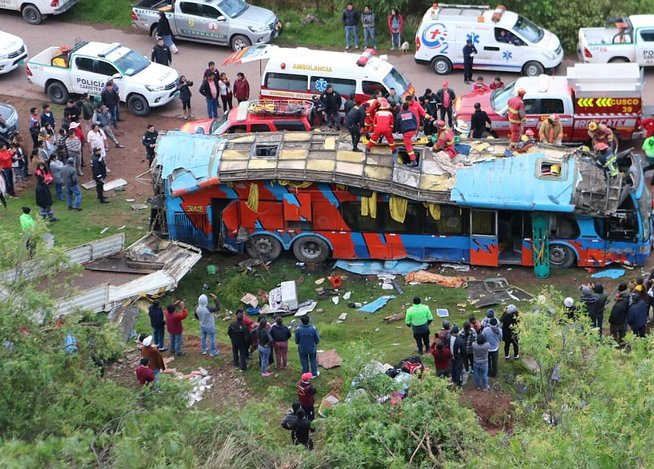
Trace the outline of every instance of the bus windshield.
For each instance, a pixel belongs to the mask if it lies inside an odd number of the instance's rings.
[[[405,78],[403,75],[394,68],[393,67],[383,80],[384,83],[388,89],[395,88],[398,95],[402,96],[409,86],[409,82]]]
[[[534,23],[527,19],[519,15],[518,18],[513,28],[514,31],[518,33],[524,38],[528,41],[534,44],[539,42],[544,36],[544,30],[540,27]]]
[[[493,91],[491,95],[491,105],[493,110],[498,113],[502,112],[507,106],[508,100],[514,95],[515,81],[508,84],[503,88],[498,89]]]

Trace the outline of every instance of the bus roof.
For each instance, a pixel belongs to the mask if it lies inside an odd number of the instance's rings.
[[[573,212],[600,215],[612,214],[617,211],[621,193],[624,187],[622,174],[607,181],[604,170],[598,167],[590,156],[577,150],[538,144],[527,153],[510,157],[504,156],[510,142],[500,140],[468,142],[470,153],[465,164],[459,164],[452,177],[446,170],[452,164],[444,153],[435,153],[423,146],[415,146],[422,162],[418,168],[394,163],[387,147],[377,147],[367,154],[354,152],[334,134],[310,132],[276,132],[218,137],[172,131],[161,135],[157,143],[155,167],[161,167],[161,177],[167,181],[169,193],[175,197],[225,183],[272,180],[333,183],[400,196],[417,202],[454,204],[475,208],[499,208],[530,211]]]

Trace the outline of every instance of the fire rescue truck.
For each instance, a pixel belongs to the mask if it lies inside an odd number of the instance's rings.
[[[540,123],[554,113],[558,116],[563,128],[562,143],[584,142],[588,140],[587,126],[592,121],[608,125],[620,140],[630,140],[642,137],[640,123],[642,112],[642,97],[643,75],[638,65],[633,63],[610,64],[578,64],[567,69],[567,76],[554,76],[522,77],[501,89],[485,92],[473,92],[457,98],[455,103],[456,129],[465,136],[469,134],[471,116],[474,111],[474,104],[478,102],[483,110],[487,112],[492,122],[492,127],[499,137],[509,136],[510,126],[507,116],[508,110],[507,101],[521,89],[527,90],[524,99],[526,116],[524,123],[524,130],[531,129],[537,133]]]

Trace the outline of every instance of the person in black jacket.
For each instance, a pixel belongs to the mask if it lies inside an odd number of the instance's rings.
[[[118,93],[115,88],[113,80],[109,80],[106,84],[101,93],[101,104],[105,105],[109,111],[114,128],[117,127],[118,116],[117,115],[117,111],[120,101]]]
[[[339,113],[342,103],[341,97],[339,93],[335,91],[331,85],[328,85],[322,94],[320,100],[324,106],[326,119],[329,128],[332,129],[334,126],[338,132],[340,129],[340,118]]]
[[[472,76],[474,57],[477,53],[477,49],[476,48],[470,39],[468,39],[465,46],[463,47],[464,69],[464,80],[465,84],[469,84],[472,80]]]
[[[159,13],[159,19],[157,24],[156,33],[157,37],[161,37],[166,45],[173,53],[177,54],[178,50],[173,40],[172,36],[172,32],[169,21],[166,16],[165,12],[161,11]]]
[[[169,47],[165,45],[162,37],[157,38],[157,43],[152,49],[151,58],[152,62],[167,66],[170,66],[172,62],[172,54]]]
[[[164,346],[165,328],[165,323],[163,310],[160,305],[160,301],[156,298],[149,308],[148,313],[153,331],[153,341],[160,352],[166,351],[168,349]]]
[[[602,331],[603,319],[606,305],[608,298],[606,294],[602,285],[598,283],[597,284],[593,284],[592,288],[596,298],[595,300],[589,308],[589,313],[592,321],[591,326],[599,328],[600,337],[602,337]]]
[[[451,331],[450,342],[450,346],[452,354],[452,382],[457,386],[462,386],[463,382],[463,373],[466,355],[466,347],[465,340],[459,336],[459,329],[457,325],[453,325]]]
[[[96,147],[93,151],[93,154],[91,162],[91,166],[93,178],[96,184],[96,189],[97,197],[100,202],[104,204],[109,202],[104,196],[103,187],[104,189],[104,181],[107,175],[106,166],[104,160],[101,156],[101,149]]]
[[[302,445],[311,451],[313,448],[313,441],[311,437],[311,432],[315,431],[311,427],[311,422],[306,419],[306,413],[301,407],[297,412],[297,420],[291,424],[292,437],[295,445]]]
[[[475,110],[471,117],[470,127],[471,133],[472,138],[484,138],[486,132],[490,133],[492,123],[487,113],[481,109],[481,103],[475,103],[474,108]]]
[[[186,120],[190,118],[195,118],[192,114],[191,107],[191,101],[192,93],[190,89],[193,85],[193,82],[189,80],[183,75],[179,79],[177,84],[177,88],[179,91],[179,97],[182,103],[184,118]]]
[[[229,325],[227,332],[232,344],[233,360],[234,366],[239,368],[244,372],[247,368],[247,357],[250,338],[248,327],[243,321],[243,312],[238,312],[236,316],[236,320]]]
[[[452,114],[454,103],[456,96],[455,92],[449,86],[449,81],[443,81],[441,89],[436,92],[435,96],[437,104],[440,109],[440,120],[446,121],[451,130],[453,127],[453,119]]]
[[[365,108],[367,107],[367,103],[365,103],[360,106],[356,105],[346,114],[344,123],[350,133],[352,141],[352,151],[356,152],[361,151],[358,147],[361,137],[361,128],[364,124],[365,118]]]
[[[273,347],[275,351],[276,367],[278,369],[287,369],[288,341],[291,337],[291,333],[289,328],[283,324],[283,318],[279,316],[275,318],[275,324],[273,324],[270,330],[270,334],[273,340]]]
[[[519,351],[517,330],[518,316],[518,311],[516,306],[510,303],[506,308],[500,320],[502,324],[502,334],[504,342],[504,346],[505,360],[510,358],[509,354],[510,346],[513,345],[514,355],[515,360],[519,358]]]
[[[624,344],[624,338],[626,334],[626,325],[629,308],[628,288],[626,283],[621,283],[615,296],[615,302],[612,308],[609,319],[610,328],[610,332],[615,341],[622,347]]]
[[[158,137],[158,133],[155,128],[154,124],[148,124],[146,131],[142,138],[142,143],[146,150],[146,157],[148,161],[148,166],[151,166],[155,156],[155,152],[156,142]]]

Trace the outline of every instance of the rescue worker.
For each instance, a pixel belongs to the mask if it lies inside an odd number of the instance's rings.
[[[359,142],[361,138],[361,129],[364,123],[366,113],[367,103],[363,103],[362,106],[356,105],[346,114],[344,121],[345,125],[350,133],[352,141],[352,151],[356,152],[361,151],[358,147]]]
[[[518,144],[523,133],[523,122],[525,118],[525,108],[523,98],[526,93],[525,89],[521,88],[517,90],[517,95],[509,99],[507,104],[508,106],[508,118],[511,129],[511,143],[513,147]]]
[[[407,96],[405,99],[405,103],[408,103],[409,109],[413,114],[415,118],[418,128],[420,128],[423,120],[428,120],[433,119],[425,110],[418,100],[411,96]]]
[[[536,144],[534,131],[531,129],[526,129],[525,134],[521,137],[521,141],[517,144],[515,148],[517,153],[524,153]]]
[[[548,118],[541,123],[539,131],[539,140],[544,143],[552,144],[557,145],[561,145],[562,141],[562,126],[560,122],[559,116],[556,114],[551,114]]]
[[[389,144],[391,151],[395,154],[395,141],[393,137],[393,122],[394,118],[392,113],[390,110],[390,105],[385,98],[379,98],[379,109],[375,114],[373,124],[373,133],[366,146],[366,152],[369,152],[372,147],[378,143],[381,136],[385,137]]]
[[[588,125],[588,134],[591,139],[593,148],[596,151],[605,151],[597,148],[597,143],[603,143],[612,151],[616,150],[615,140],[613,132],[607,125],[603,124],[599,124],[595,121],[591,121]]]
[[[406,100],[402,105],[402,109],[398,114],[396,118],[395,125],[396,130],[402,133],[404,144],[410,161],[406,164],[410,166],[417,166],[418,164],[413,147],[412,139],[416,134],[418,127],[416,119],[413,113],[409,108],[409,104]]]
[[[377,97],[372,97],[365,103],[367,104],[366,109],[364,122],[362,134],[369,136],[373,129],[374,118],[376,113],[379,108],[379,102]]]
[[[610,176],[618,176],[617,162],[617,158],[615,153],[614,153],[609,145],[602,141],[601,141],[594,144],[594,149],[596,153],[596,159],[598,164],[608,171]]]
[[[435,124],[437,132],[433,146],[433,151],[444,151],[452,159],[456,158],[457,153],[454,140],[454,132],[446,126],[444,121],[438,120]]]

